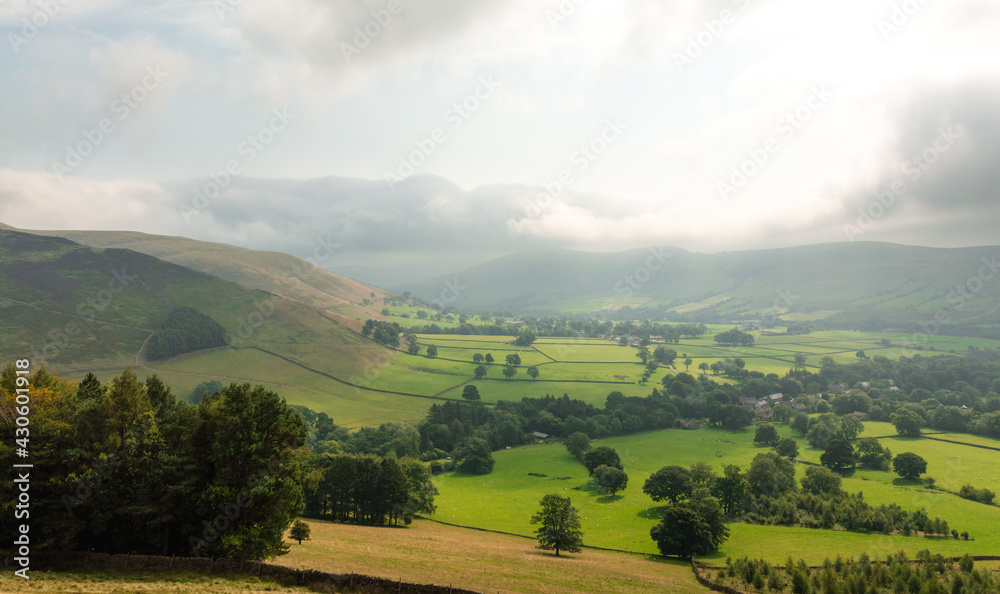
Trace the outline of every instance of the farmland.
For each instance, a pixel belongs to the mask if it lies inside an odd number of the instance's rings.
[[[829,331],[800,336],[757,334],[754,346],[742,348],[717,345],[713,335],[681,339],[679,343],[666,345],[679,353],[672,369],[662,365],[645,386],[639,382],[644,368],[634,348],[598,338],[540,338],[530,347],[513,346],[511,336],[417,335],[420,355],[389,349],[345,330],[332,320],[314,320],[315,313],[303,306],[281,300],[275,314],[249,336],[240,349],[189,354],[167,362],[145,362],[141,371],[160,374],[183,398],[201,382],[213,380],[262,383],[282,394],[290,403],[301,404],[330,415],[342,426],[355,427],[393,421],[413,421],[421,419],[430,403],[425,397],[460,399],[463,385],[475,381],[485,402],[564,394],[600,407],[612,390],[631,396],[646,396],[668,374],[683,371],[698,375],[701,362],[711,364],[721,359],[743,359],[747,370],[782,376],[794,367],[795,353],[807,354],[805,366],[816,371],[825,356],[841,364],[856,361],[858,351],[893,359],[915,353],[904,346],[914,343],[912,336],[893,333]],[[930,337],[920,348],[943,352],[1000,346],[1000,341],[949,337]],[[209,313],[229,327],[254,310],[254,298],[244,297],[214,308]],[[495,360],[483,380],[475,380],[473,354],[492,355]],[[513,353],[522,359],[516,375],[508,381],[501,373],[506,356]],[[531,380],[526,371],[531,366],[538,367],[538,381]],[[425,355],[431,344],[439,349],[436,358]],[[117,368],[109,367],[98,375],[109,378]],[[682,364],[685,353],[694,361],[688,369]],[[717,382],[732,381],[722,375],[709,374]],[[711,333],[726,330],[727,326],[709,326]],[[81,373],[69,377],[80,380]]]
[[[664,591],[686,593],[706,591],[695,582],[689,565],[678,561],[589,550],[579,554],[564,554],[560,557],[536,549],[532,540],[445,526],[425,520],[417,520],[406,528],[370,528],[310,520],[312,537],[301,544],[293,543],[289,554],[278,559],[278,563],[294,567],[304,566],[328,572],[355,572],[387,578],[465,587],[488,592],[637,592]],[[390,540],[394,546],[385,546]]]
[[[768,449],[754,446],[752,430],[734,433],[719,429],[702,429],[695,431],[671,430],[597,440],[594,445],[607,445],[617,450],[630,480],[624,492],[612,497],[589,486],[588,471],[559,444],[536,444],[495,453],[496,465],[492,474],[481,476],[446,474],[437,478],[439,490],[437,519],[458,524],[508,531],[527,535],[533,532],[528,521],[543,494],[554,492],[569,496],[580,511],[586,544],[646,553],[657,552],[648,532],[664,509],[641,491],[646,478],[660,467],[672,464],[687,466],[699,461],[711,463],[719,474],[727,463],[746,469],[755,455]],[[863,492],[866,500],[875,505],[895,503],[910,511],[924,506],[931,517],[940,516],[960,530],[970,530],[974,540],[934,539],[791,527],[730,523],[731,538],[720,550],[705,559],[711,562],[745,555],[782,563],[789,555],[817,564],[827,556],[856,556],[864,550],[873,555],[904,550],[911,555],[925,548],[950,556],[995,554],[1000,548],[1000,507],[974,503],[942,490],[930,490],[887,471],[858,471],[844,478],[843,488],[850,493]],[[942,487],[954,490],[967,480],[980,487],[992,482],[996,452],[919,438],[889,438],[883,441],[896,453],[912,450],[928,459],[928,475],[937,478]],[[818,462],[820,451],[809,447],[799,436],[802,460]],[[886,435],[885,423],[874,423],[865,432]],[[793,435],[787,427],[779,426],[781,436]],[[797,478],[803,476],[803,467],[798,465]]]

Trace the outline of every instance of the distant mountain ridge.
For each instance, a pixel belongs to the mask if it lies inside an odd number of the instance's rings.
[[[1000,292],[1000,247],[934,248],[871,242],[817,244],[787,248],[726,252],[714,254],[694,253],[676,248],[650,248],[611,253],[584,252],[561,249],[516,253],[454,274],[407,286],[415,296],[445,305],[477,309],[502,309],[535,314],[612,311],[628,307],[644,312],[730,317],[781,316],[785,321],[827,319],[844,321],[879,318],[890,324],[933,317],[939,309],[947,312],[951,321],[991,322]]]

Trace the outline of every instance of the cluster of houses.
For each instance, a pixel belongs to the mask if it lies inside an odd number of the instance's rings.
[[[791,407],[796,413],[803,412],[808,412],[809,407],[805,404],[794,402],[785,402],[785,396],[781,393],[775,393],[761,399],[746,397],[740,399],[744,408],[753,412],[761,419],[766,421],[773,420],[773,408],[779,404],[785,404]],[[847,394],[852,391],[842,384],[829,384],[827,390],[830,395]],[[858,411],[851,414],[861,421],[868,421],[868,413]],[[814,404],[823,398],[818,394],[809,394],[804,396]],[[858,387],[863,390],[867,390],[871,387],[869,382],[859,382]],[[899,390],[892,380],[888,380],[890,392]]]
[[[793,409],[796,413],[803,412],[808,412],[809,407],[805,404],[790,402],[785,402],[785,396],[779,392],[758,400],[758,399],[747,397],[741,398],[741,403],[743,407],[753,412],[760,418],[766,421],[772,420],[773,416],[773,408],[779,404],[785,404]],[[823,398],[818,394],[804,395],[814,404]],[[867,420],[867,416],[865,413],[865,418],[860,420]]]

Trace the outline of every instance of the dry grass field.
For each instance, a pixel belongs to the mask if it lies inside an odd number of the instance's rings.
[[[689,566],[679,561],[667,561],[645,556],[619,554],[585,549],[582,553],[556,555],[535,548],[535,541],[526,539],[446,526],[418,519],[411,526],[403,528],[376,528],[311,521],[312,537],[301,545],[292,541],[291,552],[273,562],[295,567],[306,567],[328,572],[344,573],[352,572],[405,581],[459,586],[491,593],[650,592],[663,591],[677,593],[708,592],[695,581]]]

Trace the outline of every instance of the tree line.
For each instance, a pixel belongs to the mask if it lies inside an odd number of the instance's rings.
[[[259,386],[233,384],[193,405],[175,399],[170,389],[154,375],[143,382],[128,368],[105,384],[89,373],[78,385],[57,377],[39,366],[31,376],[31,489],[32,547],[38,550],[90,550],[114,554],[195,555],[260,560],[285,553],[284,532],[303,508],[305,424],[278,395]],[[0,417],[9,418],[14,404],[15,369],[9,363],[0,375]],[[0,425],[0,460],[13,464],[14,424]],[[0,513],[12,518],[14,498],[3,498]],[[2,523],[2,539],[13,543],[13,523]]]

